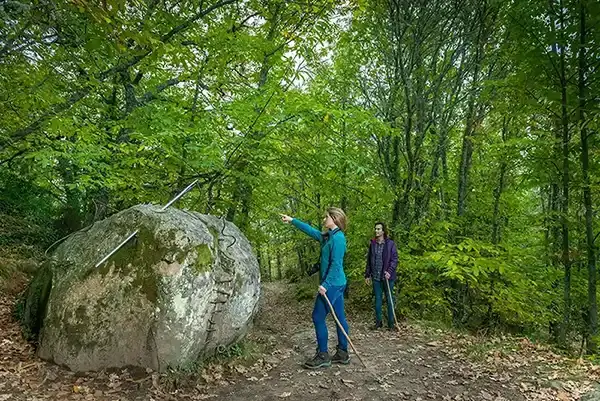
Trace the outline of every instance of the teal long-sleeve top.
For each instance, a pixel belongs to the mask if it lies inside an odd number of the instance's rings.
[[[330,260],[331,264],[327,276],[321,285],[327,289],[334,286],[345,286],[347,282],[343,264],[344,257],[346,250],[346,239],[344,234],[340,229],[330,230],[326,241],[320,231],[314,228],[298,219],[294,218],[291,223],[301,231],[321,243],[320,272],[321,281],[327,270]]]

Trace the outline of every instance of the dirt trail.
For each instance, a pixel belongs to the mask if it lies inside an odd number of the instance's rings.
[[[367,320],[358,313],[348,313],[352,340],[368,365],[384,382],[378,383],[367,371],[353,354],[351,364],[313,371],[303,369],[301,364],[314,354],[316,345],[310,317],[312,302],[295,302],[292,287],[281,283],[264,285],[261,310],[248,340],[261,346],[261,351],[250,363],[238,359],[208,366],[195,376],[178,375],[130,370],[76,374],[37,359],[31,345],[23,341],[10,312],[14,299],[0,295],[0,401],[57,399],[80,400],[195,400],[204,399],[245,400],[481,400],[490,401],[557,400],[563,401],[580,399],[582,393],[591,389],[598,380],[600,370],[587,363],[575,363],[527,341],[513,342],[512,348],[479,339],[416,326],[405,326],[401,333],[369,330]],[[334,321],[329,319],[330,349],[335,349],[336,342]],[[481,350],[478,362],[467,356],[467,350]]]
[[[410,327],[403,327],[401,334],[385,330],[369,331],[369,323],[349,314],[352,341],[370,369],[381,379],[381,384],[366,370],[354,355],[349,365],[334,365],[330,368],[311,371],[302,368],[302,362],[314,355],[316,344],[310,319],[311,302],[303,303],[300,308],[291,299],[289,286],[273,285],[267,288],[255,333],[268,333],[267,338],[272,344],[271,357],[279,359],[277,366],[261,377],[251,376],[230,386],[221,388],[213,394],[232,400],[265,399],[279,400],[283,399],[294,400],[318,399],[327,400],[388,400],[393,399],[420,400],[524,400],[523,396],[509,381],[499,376],[480,374],[462,357],[449,355],[450,350],[443,349],[442,343],[424,333]],[[334,350],[337,342],[334,320],[329,317],[328,321],[330,350]]]

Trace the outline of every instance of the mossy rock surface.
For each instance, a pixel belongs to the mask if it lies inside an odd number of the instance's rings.
[[[38,353],[41,358],[81,371],[130,366],[137,366],[163,371],[169,367],[185,366],[203,357],[212,355],[218,346],[228,346],[240,340],[246,333],[256,312],[260,291],[260,280],[258,263],[247,239],[233,224],[216,217],[170,208],[163,212],[159,206],[138,205],[96,223],[90,229],[75,233],[58,247],[46,265],[35,276],[21,306],[21,319],[29,335],[39,339]],[[97,269],[96,264],[131,233],[137,230],[138,234]]]

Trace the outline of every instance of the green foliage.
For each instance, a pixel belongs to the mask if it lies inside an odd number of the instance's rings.
[[[314,285],[303,273],[318,257],[318,244],[279,222],[279,213],[288,213],[318,226],[324,209],[332,205],[344,207],[349,217],[346,270],[351,283],[351,301],[365,309],[371,302],[370,290],[362,283],[367,249],[375,221],[387,221],[400,250],[398,310],[402,315],[453,322],[459,304],[467,325],[540,333],[562,321],[565,313],[572,317],[566,329],[574,335],[585,335],[588,324],[587,264],[579,128],[589,129],[591,197],[596,211],[600,194],[598,120],[599,71],[593,58],[600,52],[599,5],[592,2],[520,0],[458,3],[445,0],[418,3],[363,1],[345,3],[317,0],[306,3],[251,0],[242,7],[235,1],[128,2],[115,0],[97,3],[10,2],[0,5],[0,158],[0,247],[46,247],[61,237],[127,207],[142,202],[166,203],[174,194],[197,178],[199,188],[178,202],[179,206],[232,219],[250,239],[260,260],[263,280],[282,279],[300,283],[297,299],[314,297]],[[588,68],[583,75],[587,95],[584,116],[580,122],[579,49],[581,4],[587,21]],[[572,264],[569,307],[564,301],[563,235],[569,227],[568,250]],[[566,180],[570,191],[569,204],[561,205]],[[563,158],[563,129],[568,130],[567,158]],[[594,218],[592,230],[596,235],[600,225]],[[564,175],[565,159],[571,167]]]

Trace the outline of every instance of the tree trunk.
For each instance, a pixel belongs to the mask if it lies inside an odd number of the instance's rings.
[[[77,169],[67,160],[61,157],[58,162],[58,168],[63,184],[65,199],[62,208],[61,218],[58,222],[58,230],[64,234],[69,234],[81,229],[83,224],[82,203],[82,194],[74,187],[78,173]]]
[[[398,197],[398,194],[396,192],[396,196],[393,202],[391,228],[391,234],[390,234],[394,239],[398,240],[398,235],[397,235],[400,231],[398,227],[400,223],[401,203],[401,201]]]
[[[241,157],[241,162],[237,169],[240,175],[235,179],[235,187],[232,201],[227,213],[227,219],[233,222],[237,212],[237,208],[241,205],[240,216],[236,222],[241,231],[245,231],[249,223],[252,196],[254,187],[248,178],[249,177],[258,175],[258,171],[250,166],[251,151],[245,152]],[[261,92],[267,82],[269,72],[271,68],[270,62],[270,58],[274,53],[265,53],[259,73],[259,78],[257,90]],[[274,12],[270,21],[271,26],[266,38],[272,44],[280,22],[280,14],[281,8],[280,4],[276,4]],[[243,138],[251,144],[251,149],[258,145],[266,133],[254,130],[246,134],[247,138]],[[256,114],[260,115],[261,111],[257,105]]]
[[[267,260],[266,267],[265,265],[267,273],[266,275],[267,277],[267,281],[272,281],[272,263],[271,256],[267,249],[265,257]]]
[[[484,105],[479,98],[480,94],[480,81],[488,36],[492,26],[492,22],[495,17],[490,11],[488,3],[484,2],[476,9],[477,15],[474,21],[477,31],[476,37],[473,44],[474,56],[472,61],[474,65],[471,87],[468,100],[468,105],[462,144],[461,157],[458,174],[457,215],[459,222],[459,234],[464,235],[467,227],[463,219],[467,209],[467,198],[469,191],[469,175],[472,163],[473,145],[473,139],[484,117]],[[454,292],[454,300],[461,303],[453,306],[453,321],[464,324],[468,318],[466,309],[469,302],[469,291],[467,286],[454,279],[452,285]],[[491,16],[492,20],[488,20]]]
[[[497,245],[500,241],[501,236],[500,231],[500,202],[505,184],[505,177],[507,169],[507,164],[504,157],[501,157],[497,188],[494,189],[494,204],[493,211],[492,234],[491,240],[494,245]],[[503,120],[502,137],[503,142],[506,142],[508,131],[508,122],[505,116]]]
[[[110,197],[109,190],[105,187],[100,187],[94,194],[91,199],[87,208],[88,214],[87,212],[86,225],[91,224],[95,222],[103,219],[107,217],[108,213]]]
[[[439,192],[440,200],[443,203],[443,187],[439,185],[440,177],[440,165],[443,164],[447,148],[448,141],[447,138],[447,129],[445,127],[438,131],[438,138],[436,147],[434,153],[432,166],[429,179],[429,184],[424,186],[422,198],[417,201],[415,205],[415,210],[414,223],[419,225],[421,218],[429,213],[431,198],[433,191]],[[445,207],[442,204],[442,209]]]
[[[230,205],[227,211],[226,215],[226,219],[231,222],[233,222],[235,217],[239,201],[241,197],[240,192],[242,183],[240,179],[235,179],[235,186]]]
[[[593,206],[589,175],[589,154],[588,135],[586,125],[586,117],[585,113],[587,98],[587,88],[586,75],[587,71],[586,46],[586,11],[585,0],[580,0],[580,38],[578,75],[579,103],[579,128],[581,140],[581,157],[583,181],[583,198],[585,210],[586,243],[587,255],[588,285],[588,310],[587,317],[588,321],[587,340],[587,352],[593,354],[596,352],[597,346],[595,339],[598,331],[598,315],[596,293],[597,295],[596,280],[596,260],[594,244],[593,221]]]
[[[468,173],[471,165],[472,149],[472,142],[471,137],[473,133],[472,130],[472,124],[470,116],[463,136],[460,168],[459,173],[457,214],[460,218],[464,215],[466,207],[466,200],[468,188]],[[473,104],[470,102],[468,115],[472,115]]]
[[[560,341],[562,345],[566,345],[570,322],[571,296],[571,262],[569,252],[569,227],[568,223],[569,203],[569,143],[570,139],[569,130],[569,120],[567,106],[567,79],[565,67],[565,51],[561,48],[560,58],[561,109],[562,153],[562,186],[561,219],[562,243],[562,260],[564,269],[563,320],[563,325],[561,332]],[[564,40],[564,10],[563,1],[559,1],[560,16],[561,38]]]
[[[262,267],[262,255],[261,251],[260,244],[256,244],[256,252],[257,260],[260,270]]]
[[[399,236],[400,231],[402,207],[401,194],[399,182],[400,158],[400,141],[397,135],[391,139],[391,141],[386,138],[381,140],[381,144],[379,150],[390,186],[394,194],[394,199],[392,209],[392,216],[390,228],[391,236],[397,240]],[[392,128],[394,128],[394,124],[392,124]]]
[[[560,222],[558,217],[560,214],[560,186],[555,182],[550,186],[549,203],[549,212],[550,216],[548,220],[548,232],[549,240],[548,249],[550,264],[554,270],[560,266],[560,261],[558,256],[560,251]],[[551,320],[549,323],[549,331],[554,340],[558,342],[560,337],[561,325],[558,320]],[[553,299],[550,306],[550,313],[558,319],[560,315],[560,303],[558,299]],[[555,292],[560,286],[560,282],[556,279],[552,284],[552,292]],[[559,152],[555,150],[556,158]]]
[[[299,245],[296,246],[296,251],[298,259],[298,264],[299,274],[301,277],[304,275],[308,268],[308,263],[309,263],[305,256],[305,249]]]
[[[277,279],[280,280],[283,278],[282,275],[282,254],[281,250],[278,249],[277,254]]]
[[[493,193],[494,203],[493,210],[492,229],[491,240],[493,245],[498,245],[501,240],[501,229],[500,206],[501,197],[504,190],[506,173],[508,167],[504,157],[501,154],[500,158],[501,158],[498,177],[498,183]],[[499,273],[496,271],[492,271],[490,277],[490,293],[488,303],[488,308],[487,315],[488,325],[493,323],[494,316],[493,303],[495,289],[495,285],[499,277]],[[508,133],[508,122],[506,117],[503,118],[502,137],[503,144],[506,142]]]
[[[342,122],[342,128],[341,132],[342,142],[342,155],[345,155],[347,150],[347,142],[346,123],[345,118]],[[347,169],[347,165],[345,156],[342,161],[340,179],[343,185],[347,185],[348,179]],[[348,201],[347,191],[344,190],[341,197],[340,202],[340,208],[347,213]],[[342,108],[345,109],[346,102],[342,102]]]

